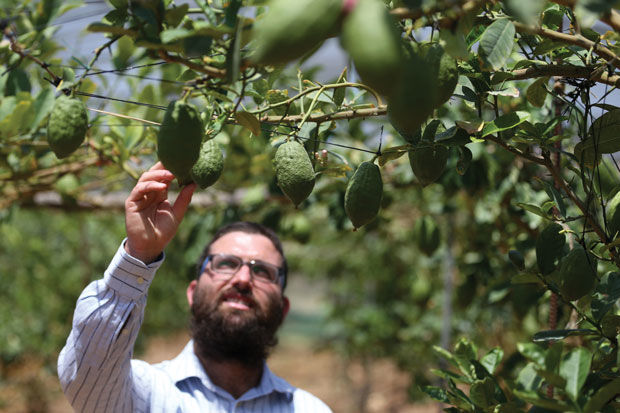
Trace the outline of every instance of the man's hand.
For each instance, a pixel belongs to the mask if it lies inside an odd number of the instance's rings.
[[[125,202],[125,218],[127,237],[125,249],[130,255],[148,264],[153,261],[160,255],[164,248],[174,236],[191,200],[196,184],[191,184],[183,187],[173,205],[168,201],[168,188],[175,175],[165,169],[162,164],[159,162],[142,175]]]

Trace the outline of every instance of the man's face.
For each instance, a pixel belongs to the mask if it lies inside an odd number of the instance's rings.
[[[240,361],[256,363],[263,359],[276,341],[275,334],[288,311],[289,305],[288,299],[283,296],[280,285],[252,276],[248,265],[243,265],[235,275],[222,275],[212,272],[208,264],[204,273],[188,287],[187,298],[192,310],[192,332],[199,352],[208,357],[236,359]],[[224,235],[213,243],[210,250],[210,254],[231,254],[241,258],[245,262],[255,259],[278,266],[282,264],[282,257],[270,240],[263,235],[240,232],[231,232]]]

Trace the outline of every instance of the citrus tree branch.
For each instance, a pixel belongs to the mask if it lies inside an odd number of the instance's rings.
[[[620,76],[616,75],[609,75],[606,70],[599,70],[605,67],[564,65],[549,65],[545,66],[537,66],[520,69],[509,72],[512,76],[511,80],[520,80],[543,77],[554,77],[577,78],[582,78],[616,87],[620,87]]]
[[[173,56],[169,54],[164,50],[160,50],[159,55],[162,60],[173,63],[179,63],[191,69],[201,73],[204,73],[212,77],[219,78],[226,78],[226,70],[220,69],[210,66],[197,64],[188,59],[183,58],[179,56]]]
[[[49,64],[42,61],[25,50],[24,50],[23,46],[18,43],[15,33],[11,28],[7,27],[4,31],[4,35],[9,39],[10,49],[17,54],[23,59],[28,59],[34,62],[46,71],[50,76],[55,86],[59,83],[61,79],[52,72],[49,68]]]
[[[387,111],[387,105],[382,105],[378,107],[355,109],[333,113],[312,115],[307,117],[306,122],[320,123],[335,120],[372,117],[386,115]],[[271,116],[264,116],[260,118],[260,121],[274,123],[285,123],[289,124],[301,122],[305,115],[301,114],[302,115],[278,116],[279,115]]]
[[[327,89],[334,89],[342,87],[354,87],[368,90],[374,97],[377,102],[377,107],[383,106],[383,101],[376,91],[366,85],[359,83],[344,82],[342,83],[331,84],[311,87],[306,89],[294,96],[286,100],[272,104],[260,109],[249,112],[255,114],[260,114],[281,106],[288,106],[298,99],[315,91],[323,91]]]

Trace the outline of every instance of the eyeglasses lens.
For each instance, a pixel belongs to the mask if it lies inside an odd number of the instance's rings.
[[[272,264],[261,262],[263,261],[252,260],[248,262],[244,262],[241,258],[233,255],[227,255],[219,254],[213,256],[210,261],[212,271],[218,274],[227,275],[232,275],[238,272],[245,263],[249,266],[252,276],[263,280],[267,280],[272,282],[276,282],[278,278],[279,268]]]

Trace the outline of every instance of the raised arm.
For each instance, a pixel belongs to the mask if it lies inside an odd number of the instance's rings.
[[[80,295],[75,310],[72,329],[58,360],[58,373],[63,390],[70,403],[76,411],[100,412],[125,412],[142,411],[150,390],[148,377],[138,377],[131,369],[133,348],[143,317],[148,287],[163,259],[162,251],[175,234],[188,206],[195,186],[188,186],[182,189],[174,204],[168,201],[167,190],[174,176],[159,163],[143,174],[126,201],[126,217],[127,240],[119,248],[102,279],[92,282]]]

